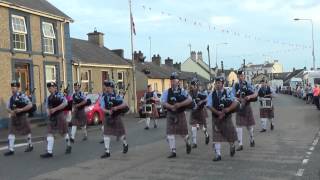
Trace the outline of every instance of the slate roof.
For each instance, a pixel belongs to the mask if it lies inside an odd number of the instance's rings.
[[[99,46],[89,42],[85,40],[75,39],[76,38],[71,38],[72,48],[72,53],[73,59],[77,60],[76,61],[80,60],[81,63],[100,64],[116,65],[131,66],[131,64],[123,58],[119,56],[106,47],[99,47]]]
[[[43,13],[50,14],[56,16],[62,17],[70,20],[73,21],[72,18],[71,18],[53,5],[46,0],[0,0],[0,2],[1,2],[9,4],[13,4],[13,5],[25,7],[34,10],[39,11]]]

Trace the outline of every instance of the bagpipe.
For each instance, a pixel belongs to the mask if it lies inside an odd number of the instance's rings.
[[[220,99],[218,99],[217,104],[214,108],[218,111],[222,112],[225,108],[227,108],[231,106],[233,102],[231,99],[227,98],[227,94],[226,90],[224,90],[223,95]],[[218,96],[216,95],[217,93],[215,91],[211,94],[213,94],[212,99],[213,97],[212,102],[215,102],[215,98],[219,98],[215,96]],[[228,112],[225,117],[227,117],[234,112],[235,112],[235,110],[231,110],[233,111]],[[214,118],[215,117],[219,117],[217,115],[213,113]]]
[[[119,99],[118,99],[115,97],[110,97],[110,100],[108,100],[105,106],[105,109],[108,110],[106,114],[108,116],[112,116],[114,117],[120,115],[125,114],[129,111],[129,107],[127,106],[118,110],[114,111],[111,111],[112,107],[115,107],[120,105],[123,104],[123,100]]]
[[[206,102],[205,100],[207,99],[207,95],[202,93],[198,93],[196,97],[194,98],[193,99],[194,107],[196,107],[196,109],[200,109],[204,108],[205,104],[206,106]],[[198,103],[201,102],[200,104]]]
[[[13,95],[10,99],[10,109],[14,111],[14,110],[23,108],[29,104],[21,97],[21,94],[14,99]],[[25,113],[28,113],[28,111],[24,111],[24,112],[15,113],[17,117],[18,116],[21,115]]]
[[[180,95],[176,96],[173,96],[169,98],[169,102],[171,102],[168,104],[175,105],[176,103],[180,103],[186,100],[187,98],[187,97]],[[168,110],[175,113],[179,113],[183,112],[188,109],[194,109],[195,105],[192,101],[191,103],[185,106],[179,108],[174,111]]]
[[[48,98],[48,108],[51,109],[57,107],[63,103],[63,99],[61,98],[61,94],[60,96],[58,92],[53,95],[50,95]],[[54,116],[63,111],[64,110],[59,110],[50,115],[50,117]],[[52,119],[51,117],[50,120]]]
[[[247,87],[247,82],[243,83],[241,88],[240,89],[240,85],[238,82],[236,85],[236,97],[241,99],[243,101],[245,97],[249,96],[254,94],[254,92]],[[249,104],[251,102],[255,102],[259,99],[256,97],[254,98],[250,98],[249,101],[246,101],[246,104]]]
[[[32,103],[32,108],[28,111],[28,115],[29,117],[33,117],[34,116],[34,112],[36,112],[37,108],[36,104],[37,103],[33,102],[33,96],[35,92],[36,88],[33,88],[33,89],[28,97],[29,99]]]

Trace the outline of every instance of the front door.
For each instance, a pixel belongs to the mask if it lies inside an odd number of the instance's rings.
[[[30,68],[29,64],[22,64],[18,63],[20,64],[15,64],[15,80],[17,80],[21,85],[21,90],[23,93],[24,91],[26,95],[30,95]]]

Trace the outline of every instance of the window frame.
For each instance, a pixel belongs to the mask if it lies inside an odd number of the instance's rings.
[[[12,14],[10,15],[11,23],[11,33],[12,37],[11,41],[13,50],[20,51],[27,51],[28,42],[27,41],[28,30],[27,26],[26,17],[25,17],[21,15]],[[24,27],[24,31],[16,30],[14,24],[14,18],[21,20],[22,20]],[[20,36],[23,37],[18,40],[24,40],[22,41],[15,41],[17,40],[16,36]],[[20,45],[20,47],[18,49],[16,45],[18,42]],[[21,47],[23,43],[24,45],[24,47],[22,49]]]

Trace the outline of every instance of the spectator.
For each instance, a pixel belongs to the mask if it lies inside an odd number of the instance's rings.
[[[312,103],[313,95],[313,90],[310,84],[309,83],[306,87],[305,91],[306,93],[306,102],[308,105],[311,101]]]
[[[319,94],[320,90],[318,85],[316,84],[313,90],[313,97],[314,103],[319,110]]]

